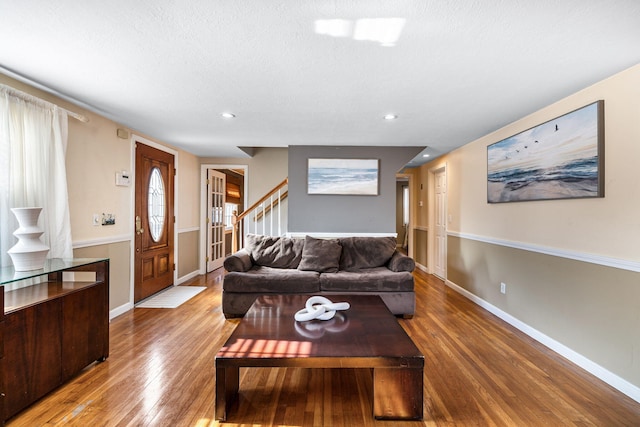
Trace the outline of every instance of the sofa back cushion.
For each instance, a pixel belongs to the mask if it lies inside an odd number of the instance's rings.
[[[374,268],[384,266],[391,258],[396,249],[397,241],[395,237],[357,237],[339,238],[342,249],[342,254],[340,259],[339,268],[342,271],[356,271],[367,268]]]
[[[245,242],[245,249],[249,252],[254,264],[267,267],[276,268],[287,268],[296,269],[300,262],[304,245],[304,240],[284,237],[262,236],[263,235],[247,234]]]
[[[337,239],[317,239],[307,235],[305,238],[301,261],[298,267],[299,270],[312,271],[323,273],[334,273],[338,271],[340,257],[342,250],[340,243]]]

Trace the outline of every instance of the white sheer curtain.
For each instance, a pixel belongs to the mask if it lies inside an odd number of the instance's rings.
[[[17,222],[10,209],[14,207],[43,207],[38,224],[44,229],[43,242],[50,247],[49,258],[69,258],[73,256],[66,176],[65,158],[67,142],[67,112],[47,102],[0,84],[0,266],[12,265],[7,252],[17,241],[12,234],[17,227]]]

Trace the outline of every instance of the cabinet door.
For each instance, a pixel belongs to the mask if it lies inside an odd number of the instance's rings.
[[[61,322],[61,300],[53,300],[45,303],[23,309],[5,316],[4,368],[5,404],[5,419],[11,417],[34,401],[43,396],[61,383],[60,361],[61,357]]]
[[[4,359],[0,357],[0,426],[4,426],[5,414],[5,399],[4,376]],[[4,330],[4,322],[0,322],[0,330]]]
[[[77,292],[72,293],[63,297],[62,302],[63,306],[62,311],[63,320],[62,327],[62,370],[63,380],[69,379],[94,361],[106,358],[108,354],[108,304],[106,300],[105,283],[100,283]]]

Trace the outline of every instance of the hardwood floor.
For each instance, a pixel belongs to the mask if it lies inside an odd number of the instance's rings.
[[[513,328],[448,288],[435,277],[416,271],[417,312],[413,319],[399,321],[425,355],[425,379],[424,422],[375,421],[372,417],[371,373],[366,369],[339,369],[257,368],[241,370],[240,401],[225,423],[214,422],[214,356],[238,321],[226,321],[220,311],[221,272],[192,280],[188,285],[206,285],[207,289],[177,309],[135,309],[114,319],[110,327],[110,356],[106,362],[92,365],[71,381],[9,421],[8,426],[231,426],[246,425],[263,426],[508,426],[640,426],[640,405]]]

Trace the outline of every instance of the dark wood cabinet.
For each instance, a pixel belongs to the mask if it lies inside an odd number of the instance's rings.
[[[86,367],[88,363],[95,361],[102,361],[108,356],[108,338],[108,321],[104,323],[104,319],[108,317],[108,304],[104,290],[104,285],[89,287],[80,292],[69,294],[62,299],[62,351],[63,355],[62,374],[63,381],[67,380]]]
[[[68,261],[57,268],[50,268],[39,277],[44,280],[38,283],[3,292],[4,302],[4,331],[0,325],[0,335],[4,334],[4,356],[1,367],[0,384],[4,391],[4,400],[2,420],[8,419],[59,386],[95,361],[102,361],[108,357],[109,347],[108,343],[109,327],[108,311],[109,260],[78,260]],[[80,279],[66,275],[80,275]]]
[[[61,383],[61,371],[54,366],[59,365],[62,357],[61,344],[58,338],[61,334],[61,325],[58,319],[60,315],[61,300],[57,299],[21,309],[6,315],[5,322],[5,339],[4,344],[6,350],[4,380],[6,391],[5,417],[8,418],[41,397]]]

